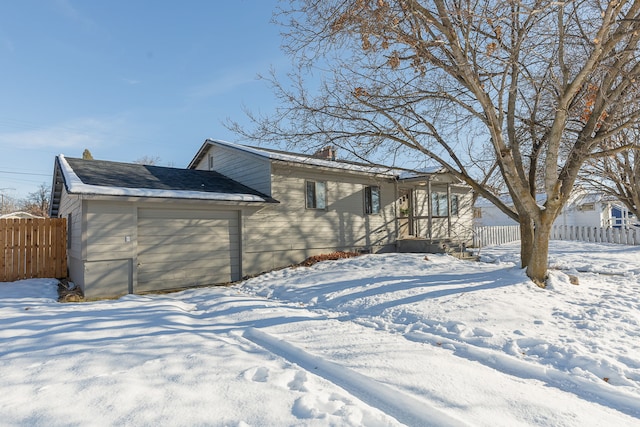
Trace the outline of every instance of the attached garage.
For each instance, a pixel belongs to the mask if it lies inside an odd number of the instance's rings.
[[[55,165],[51,215],[67,218],[69,234],[68,247],[69,277],[82,288],[86,298],[114,297],[129,293],[140,293],[204,285],[228,283],[242,278],[242,218],[270,204],[278,202],[268,196],[230,179],[216,172],[80,159],[67,159],[59,155]]]
[[[133,292],[142,292],[156,290],[163,287],[170,288],[179,283],[184,286],[194,286],[215,283],[225,283],[240,279],[240,246],[239,211],[184,210],[180,209],[138,209],[137,246],[137,282]]]

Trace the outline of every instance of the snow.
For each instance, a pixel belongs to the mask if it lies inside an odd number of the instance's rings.
[[[549,287],[542,290],[529,281],[518,265],[518,243],[482,249],[479,264],[442,255],[397,254],[373,255],[275,271],[229,287],[198,288],[165,295],[129,295],[119,299],[84,303],[56,303],[56,280],[40,279],[0,284],[0,412],[3,426],[133,425],[220,426],[396,426],[400,425],[545,426],[627,426],[640,425],[640,247],[555,241],[551,243]],[[571,276],[577,277],[579,285],[571,284]]]
[[[406,171],[395,169],[391,167],[386,167],[331,160],[295,154],[265,150],[258,148],[233,143],[221,140],[207,139],[207,143],[221,145],[239,150],[272,160],[304,164],[356,172],[360,172],[397,177],[401,179],[419,178],[438,173],[444,173],[444,169],[439,166],[421,169],[416,171]]]
[[[76,194],[84,194],[118,196],[170,198],[208,200],[247,202],[266,202],[264,198],[256,195],[237,193],[224,193],[178,190],[167,190],[144,188],[115,187],[86,184],[81,180],[73,170],[65,158],[63,154],[58,155],[61,167],[69,193]]]

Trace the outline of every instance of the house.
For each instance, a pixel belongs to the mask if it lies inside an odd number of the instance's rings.
[[[246,276],[297,263],[312,255],[343,250],[365,252],[412,250],[404,242],[470,241],[472,216],[470,189],[450,174],[437,170],[408,175],[389,168],[338,160],[335,149],[328,148],[311,156],[246,146],[207,139],[186,169],[56,157],[51,207],[52,217],[67,217],[69,272],[71,280],[83,288],[86,297],[95,298],[236,281]]]
[[[627,227],[637,222],[632,213],[621,203],[617,199],[599,193],[587,191],[583,189],[577,188],[570,197],[568,202],[553,225],[572,226],[603,227]],[[517,225],[517,222],[510,218],[489,201],[479,197],[474,206],[474,226],[486,226]],[[513,206],[510,198],[506,196],[501,198],[508,206]],[[539,205],[544,203],[544,197],[540,196],[538,200]]]
[[[1,215],[0,214],[0,219],[40,219],[45,217],[35,215],[28,212],[12,212],[14,213],[9,213]]]

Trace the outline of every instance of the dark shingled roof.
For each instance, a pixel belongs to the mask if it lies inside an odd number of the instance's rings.
[[[229,178],[217,172],[200,170],[176,168],[95,160],[89,160],[65,157],[65,159],[76,174],[84,184],[109,187],[124,188],[136,188],[156,190],[181,191],[190,191],[229,194],[246,194],[258,196],[269,202],[278,202],[266,195]]]

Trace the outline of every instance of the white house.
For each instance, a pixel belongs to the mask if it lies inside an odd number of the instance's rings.
[[[388,168],[338,160],[334,150],[325,150],[314,155],[305,155],[251,147],[207,139],[186,169],[56,157],[50,216],[68,218],[68,261],[70,279],[81,287],[88,298],[110,297],[127,294],[237,281],[246,276],[297,263],[312,255],[337,251],[381,252],[402,249],[400,242],[408,240],[467,242],[472,238],[472,196],[469,188],[452,175],[438,170],[409,175]]]
[[[588,192],[578,188],[571,196],[568,202],[553,225],[600,227],[625,227],[635,224],[637,220],[622,203],[615,199],[599,193]],[[518,224],[485,198],[478,198],[474,205],[474,226],[487,226],[516,225]],[[500,199],[509,206],[513,206],[511,198],[503,195]],[[544,203],[544,197],[540,196],[538,200],[539,205]]]

